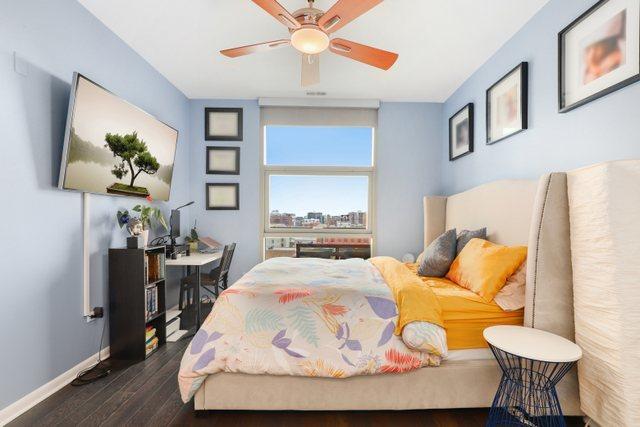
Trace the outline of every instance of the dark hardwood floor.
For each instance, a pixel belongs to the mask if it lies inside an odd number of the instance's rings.
[[[378,411],[306,412],[284,411],[271,412],[259,411],[209,411],[196,415],[191,404],[183,404],[179,397],[176,378],[182,354],[189,341],[185,340],[177,343],[169,343],[144,362],[121,369],[114,368],[110,375],[91,384],[79,387],[66,386],[12,422],[8,426],[73,426],[77,425],[94,426],[100,425],[111,426],[214,426],[218,427],[229,426],[238,427],[297,426],[413,426],[468,427],[484,425],[488,410],[482,409],[404,411]],[[570,427],[581,425],[579,418],[568,419]]]

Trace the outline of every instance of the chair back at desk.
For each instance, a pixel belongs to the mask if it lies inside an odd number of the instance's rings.
[[[227,289],[228,285],[228,274],[233,257],[236,245],[236,243],[232,243],[225,246],[218,268],[211,271],[211,278],[216,282],[217,286],[223,289]]]

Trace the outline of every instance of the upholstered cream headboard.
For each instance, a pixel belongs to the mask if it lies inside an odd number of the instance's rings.
[[[425,236],[425,247],[435,238],[446,230],[454,228],[461,230],[466,229],[470,230],[487,227],[488,239],[493,242],[506,245],[526,245],[529,239],[529,229],[537,185],[536,181],[522,180],[504,180],[485,184],[467,191],[447,197],[425,197],[424,202],[425,214],[424,218]]]
[[[566,173],[553,173],[542,176],[538,181],[528,180],[505,180],[488,183],[464,192],[445,197],[424,197],[424,239],[425,247],[447,229],[470,230],[487,227],[488,239],[493,242],[505,245],[528,245],[527,282],[527,300],[525,310],[525,325],[549,331],[574,340],[572,277],[569,231],[569,220]]]

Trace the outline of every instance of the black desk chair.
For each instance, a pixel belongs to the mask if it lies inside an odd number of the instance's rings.
[[[235,249],[236,244],[234,243],[225,246],[219,265],[207,273],[200,273],[202,287],[217,298],[220,292],[220,289],[224,290],[228,288],[228,274]],[[196,274],[192,274],[181,279],[179,305],[180,309],[187,308],[183,305],[186,294],[187,305],[193,304],[192,298],[187,297],[193,294],[193,287],[197,286],[198,282]]]

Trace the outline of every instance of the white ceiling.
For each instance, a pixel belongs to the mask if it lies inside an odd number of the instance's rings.
[[[387,0],[337,32],[335,36],[399,53],[398,62],[388,71],[384,71],[326,52],[321,55],[321,83],[306,90],[300,86],[300,54],[290,47],[233,59],[224,57],[217,52],[222,49],[288,37],[288,31],[285,27],[249,0],[78,0],[82,4],[151,64],[189,98],[303,97],[307,90],[327,92],[327,97],[442,102],[540,9],[549,0]],[[281,4],[291,11],[306,6],[305,0],[280,0]],[[316,0],[316,7],[326,11],[336,0]]]

